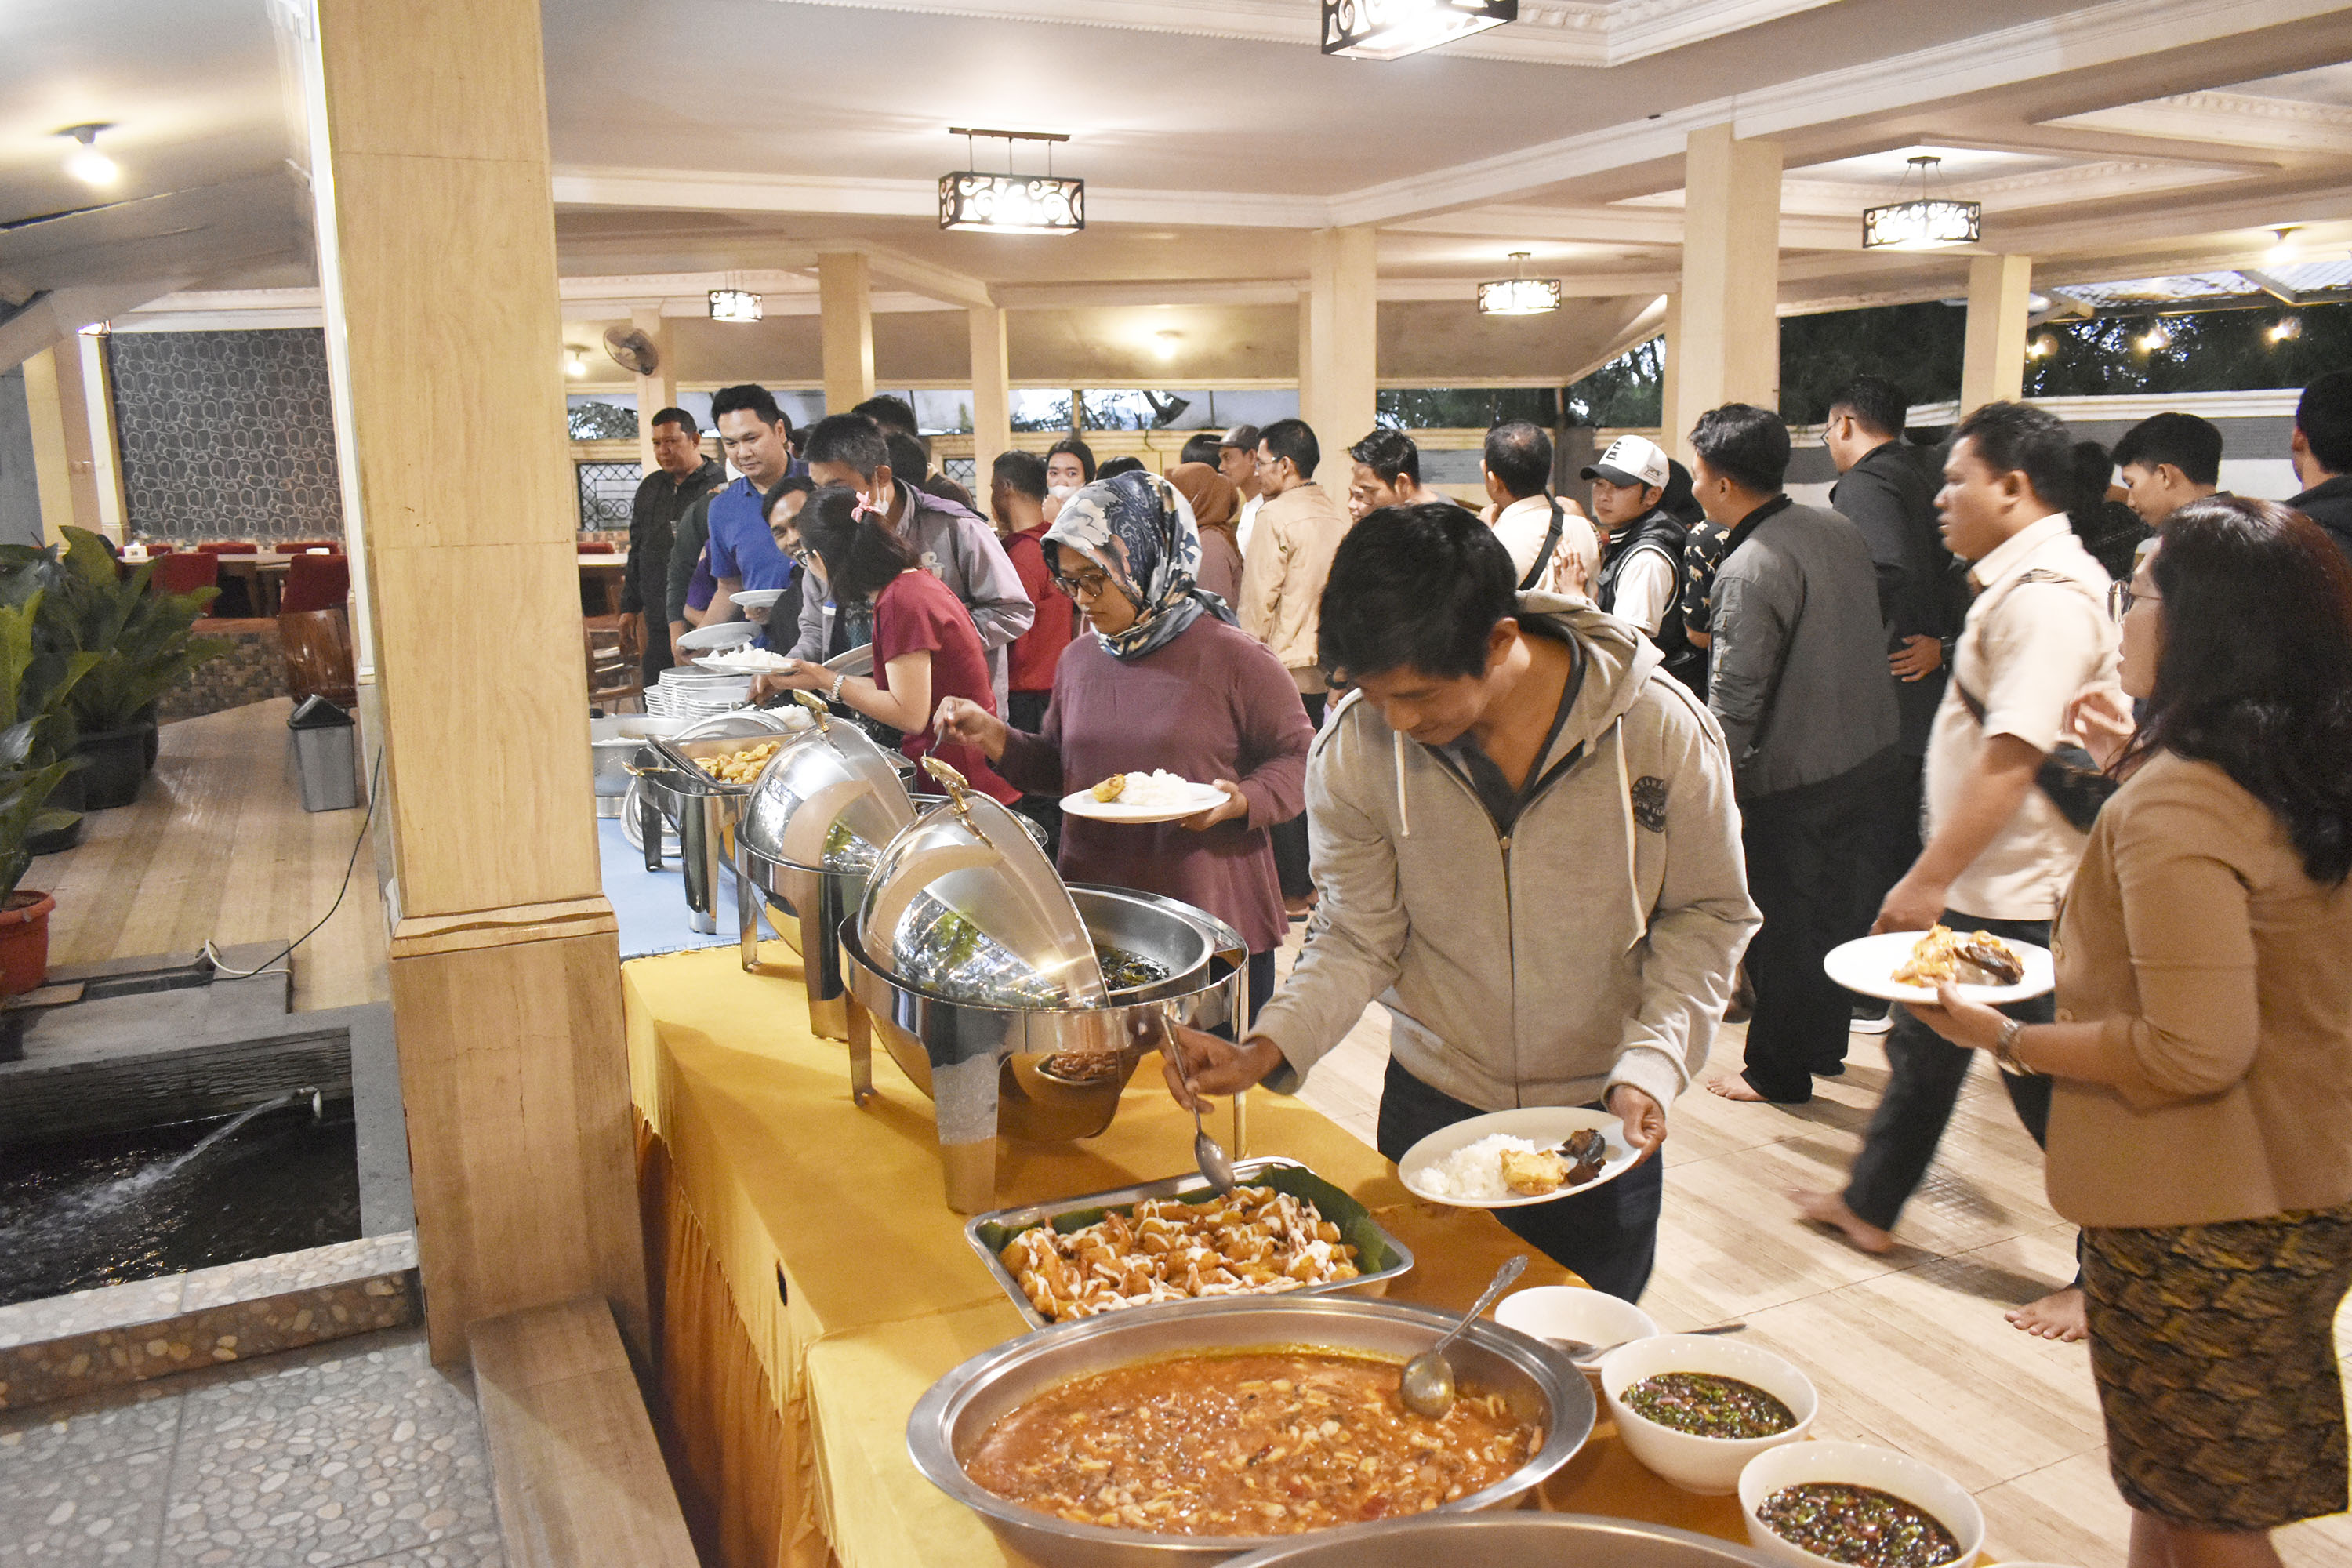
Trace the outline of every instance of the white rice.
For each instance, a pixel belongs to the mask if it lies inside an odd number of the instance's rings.
[[[1197,792],[1196,786],[1182,778],[1165,770],[1155,770],[1148,773],[1130,773],[1125,775],[1125,784],[1116,803],[1119,806],[1148,810],[1173,809],[1193,804]]]
[[[1488,1135],[1459,1149],[1424,1168],[1418,1184],[1429,1195],[1459,1199],[1493,1199],[1517,1195],[1510,1192],[1501,1174],[1501,1155],[1507,1151],[1532,1152],[1557,1146],[1509,1134]]]

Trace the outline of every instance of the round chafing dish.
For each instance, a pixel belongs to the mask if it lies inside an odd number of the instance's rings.
[[[1226,1568],[1421,1568],[1443,1561],[1474,1563],[1485,1568],[1768,1568],[1769,1561],[1746,1546],[1668,1527],[1603,1517],[1527,1511],[1507,1514],[1424,1516],[1307,1537],[1232,1561]]]
[[[1334,1297],[1202,1301],[1109,1314],[1030,1333],[975,1357],[941,1377],[917,1403],[907,1427],[910,1457],[927,1479],[981,1515],[1009,1548],[1048,1568],[1149,1568],[1219,1563],[1253,1551],[1348,1541],[1383,1526],[1344,1527],[1301,1537],[1196,1537],[1072,1523],[998,1497],[971,1480],[962,1465],[996,1421],[1068,1379],[1171,1354],[1279,1346],[1367,1352],[1402,1360],[1431,1346],[1457,1319],[1415,1304]],[[1504,1395],[1516,1415],[1542,1423],[1546,1437],[1534,1456],[1502,1482],[1444,1506],[1423,1519],[1447,1518],[1513,1506],[1572,1458],[1590,1436],[1595,1418],[1595,1400],[1582,1373],[1543,1342],[1482,1320],[1470,1327],[1447,1352],[1462,1381]]]
[[[908,1077],[933,1100],[950,1207],[967,1215],[993,1207],[996,1135],[1052,1143],[1097,1135],[1111,1122],[1127,1080],[1174,1023],[1209,1028],[1244,1016],[1247,948],[1223,922],[1173,900],[1109,888],[1065,888],[1020,820],[992,800],[966,793],[951,769],[926,763],[949,787],[949,802],[924,814],[884,849],[856,916],[842,927],[840,943],[852,998],[852,1053],[870,1026]],[[1097,946],[1146,963],[1153,977],[1113,992],[1106,983]]]

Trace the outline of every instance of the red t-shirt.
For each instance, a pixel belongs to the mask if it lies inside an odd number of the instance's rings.
[[[931,705],[934,714],[944,697],[962,697],[995,715],[992,679],[981,640],[967,609],[951,589],[920,568],[904,571],[876,598],[874,616],[874,679],[878,688],[888,689],[887,663],[913,652],[929,651],[931,656]],[[957,742],[932,746],[929,730],[907,732],[901,749],[911,759],[932,753],[962,773],[974,788],[1009,805],[1021,794],[997,774],[979,750]],[[918,781],[922,787],[936,788],[925,778]]]
[[[1042,522],[1034,529],[1012,533],[1003,540],[1004,549],[1036,611],[1031,626],[1009,646],[1008,690],[1025,692],[1050,692],[1062,652],[1075,638],[1078,612],[1076,605],[1055,587],[1042,545],[1046,525]]]

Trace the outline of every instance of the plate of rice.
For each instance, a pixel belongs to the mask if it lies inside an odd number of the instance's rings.
[[[1107,822],[1147,824],[1178,821],[1221,805],[1227,797],[1215,785],[1193,783],[1164,770],[1113,774],[1088,789],[1072,792],[1059,803],[1064,813]]]
[[[1433,1131],[1409,1149],[1399,1164],[1400,1180],[1417,1196],[1454,1206],[1496,1209],[1551,1202],[1610,1183],[1635,1163],[1639,1152],[1625,1142],[1622,1122],[1613,1114],[1580,1107],[1531,1107],[1481,1115]],[[1573,1162],[1559,1161],[1568,1170],[1549,1169],[1551,1157],[1575,1134],[1588,1131],[1599,1133],[1605,1142],[1597,1175],[1575,1181]],[[1554,1176],[1560,1178],[1549,1190],[1529,1191]]]

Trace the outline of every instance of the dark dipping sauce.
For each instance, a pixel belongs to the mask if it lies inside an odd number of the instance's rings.
[[[1108,944],[1096,943],[1095,949],[1108,991],[1114,993],[1136,989],[1165,981],[1170,976],[1167,968],[1149,958]]]
[[[1940,1522],[1916,1506],[1883,1490],[1843,1483],[1811,1482],[1784,1488],[1769,1495],[1757,1510],[1758,1518],[1782,1540],[1831,1561],[1861,1568],[1930,1568],[1955,1561],[1960,1552],[1957,1540]]]
[[[1643,1416],[1673,1430],[1706,1437],[1744,1439],[1769,1436],[1789,1431],[1798,1424],[1792,1411],[1778,1398],[1747,1382],[1715,1374],[1665,1372],[1643,1379],[1625,1390],[1622,1402]]]

